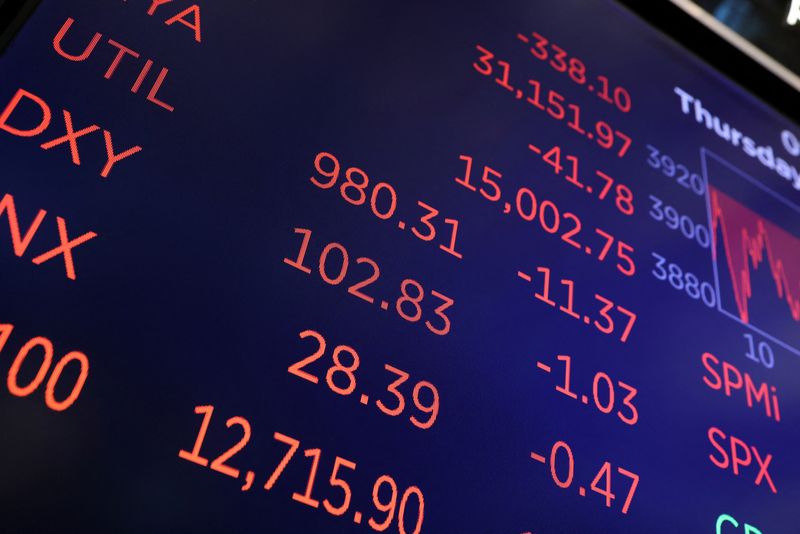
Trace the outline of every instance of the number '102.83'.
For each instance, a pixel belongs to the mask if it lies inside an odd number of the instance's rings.
[[[451,322],[446,311],[454,304],[454,300],[435,290],[429,290],[431,297],[426,298],[426,291],[421,282],[408,278],[400,283],[400,296],[394,299],[394,309],[401,318],[412,323],[418,322],[424,317],[432,317],[424,322],[427,329],[432,333],[443,336],[450,332]],[[327,244],[321,252],[318,261],[318,272],[323,281],[330,285],[340,285],[350,273],[350,253],[341,243],[332,242]],[[379,304],[380,310],[389,311],[390,304],[388,300],[381,300],[364,292],[367,287],[377,282],[381,275],[380,266],[373,260],[366,257],[359,257],[354,261],[358,265],[367,265],[372,272],[368,277],[350,285],[347,291],[352,295],[371,304]],[[312,235],[311,229],[295,228],[295,233],[303,235],[303,239],[296,257],[283,259],[284,263],[310,275],[313,271],[306,264],[308,251]],[[437,301],[432,312],[423,311],[423,301],[427,302],[431,300]]]

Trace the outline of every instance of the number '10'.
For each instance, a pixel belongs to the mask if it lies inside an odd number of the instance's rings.
[[[748,342],[748,350],[745,357],[762,364],[767,368],[772,369],[775,363],[773,350],[769,344],[764,341],[758,342],[758,356],[756,356],[756,344],[752,334],[746,333],[744,335]]]

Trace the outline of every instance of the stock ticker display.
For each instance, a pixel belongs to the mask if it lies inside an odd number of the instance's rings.
[[[300,1],[283,3],[164,0],[44,1],[0,59],[0,266],[0,424],[2,531],[14,532],[628,533],[798,533],[800,480],[800,129],[616,3],[596,0],[401,3]]]

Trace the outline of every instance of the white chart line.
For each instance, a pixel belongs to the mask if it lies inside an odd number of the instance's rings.
[[[722,311],[719,279],[717,262],[715,258],[716,250],[716,234],[713,229],[713,223],[710,196],[710,182],[708,177],[706,157],[706,151],[705,147],[701,147],[701,165],[703,176],[705,183],[705,191],[707,215],[709,233],[711,234],[711,260],[713,269],[715,284],[717,299],[717,307],[718,311]]]

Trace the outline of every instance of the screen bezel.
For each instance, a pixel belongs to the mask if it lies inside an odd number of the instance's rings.
[[[798,99],[798,91],[738,48],[700,22],[678,6],[667,0],[656,0],[645,2],[638,0],[616,0],[625,8],[684,47],[690,53],[698,57],[751,93],[796,123],[800,123],[800,108],[790,104]]]

